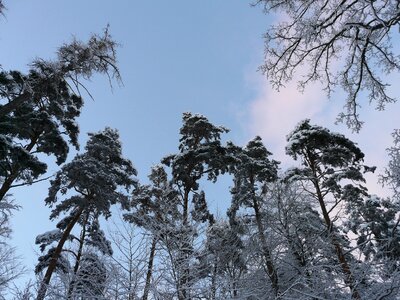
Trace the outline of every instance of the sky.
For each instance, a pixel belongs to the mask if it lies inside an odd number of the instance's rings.
[[[4,69],[26,70],[29,63],[37,57],[52,59],[57,47],[73,38],[85,40],[93,33],[100,33],[109,23],[111,35],[120,43],[117,56],[123,81],[123,86],[114,81],[112,89],[104,76],[96,76],[86,84],[95,100],[86,97],[83,112],[79,120],[81,132],[80,141],[83,146],[87,138],[86,133],[100,130],[107,126],[119,129],[125,156],[132,160],[139,173],[139,180],[145,180],[151,166],[159,162],[161,158],[177,151],[182,112],[204,113],[212,123],[228,127],[232,131],[224,138],[242,146],[256,135],[260,135],[267,147],[282,164],[283,169],[294,164],[284,153],[285,137],[299,121],[305,118],[311,118],[312,122],[342,133],[354,140],[366,154],[366,164],[378,166],[377,173],[383,172],[387,158],[385,149],[391,145],[391,131],[398,126],[399,104],[391,105],[386,112],[376,112],[372,106],[363,105],[362,117],[366,122],[360,134],[355,134],[344,126],[334,124],[337,114],[344,104],[345,94],[338,92],[328,99],[318,84],[309,86],[303,94],[298,91],[295,83],[290,83],[279,92],[272,89],[267,80],[257,69],[263,62],[263,34],[276,16],[265,15],[260,7],[252,7],[249,1],[240,0],[166,1],[159,0],[151,1],[122,0],[118,1],[57,1],[51,0],[31,1],[14,0],[5,2],[7,9],[4,17],[0,19],[0,63]],[[13,234],[13,243],[29,269],[36,263],[38,249],[34,244],[35,237],[45,231],[54,229],[55,225],[48,220],[50,210],[43,205],[49,182],[43,182],[35,185],[13,190],[13,196],[21,208],[12,218]],[[218,185],[208,187],[211,206],[223,216],[229,204],[227,200],[220,200],[223,186],[229,186],[230,180],[225,176]],[[376,182],[376,175],[369,178],[368,186],[373,193],[388,194]],[[58,167],[49,158],[49,174],[56,172]],[[398,82],[399,77],[392,76],[389,81]],[[394,86],[392,92],[399,93]]]

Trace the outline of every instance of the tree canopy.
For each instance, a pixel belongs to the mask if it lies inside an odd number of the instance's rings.
[[[279,89],[287,82],[293,79],[296,72],[302,73],[303,77],[299,82],[301,90],[310,82],[317,81],[322,83],[328,95],[339,85],[347,94],[347,98],[344,104],[344,110],[339,116],[339,120],[346,122],[348,126],[356,131],[360,130],[362,123],[358,111],[363,102],[363,90],[368,94],[369,102],[374,103],[377,109],[381,110],[385,108],[387,104],[395,101],[396,95],[390,95],[387,89],[389,85],[385,76],[391,73],[400,71],[400,57],[393,43],[399,36],[398,28],[400,23],[399,4],[398,0],[380,1],[357,0],[353,1],[341,0],[308,0],[304,1],[296,0],[259,0],[255,2],[262,6],[267,13],[274,12],[284,15],[275,24],[270,26],[265,35],[265,62],[261,68],[275,87]]]

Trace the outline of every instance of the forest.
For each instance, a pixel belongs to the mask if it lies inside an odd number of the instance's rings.
[[[54,59],[36,58],[29,65],[27,71],[0,68],[0,299],[30,300],[119,299],[125,300],[310,299],[400,299],[400,131],[393,123],[392,146],[386,149],[388,157],[384,171],[377,175],[380,184],[390,191],[390,196],[373,194],[368,189],[367,174],[378,173],[377,167],[366,163],[367,157],[357,143],[345,135],[306,118],[301,120],[286,134],[285,154],[295,162],[291,168],[277,160],[268,145],[268,141],[256,134],[243,145],[233,142],[230,129],[215,123],[205,114],[186,111],[175,117],[180,120],[179,138],[173,153],[166,153],[148,170],[138,170],[133,163],[144,158],[128,159],[119,129],[110,124],[105,128],[87,133],[85,143],[80,146],[80,117],[93,93],[88,83],[104,76],[111,84],[123,82],[118,59],[119,43],[112,37],[112,27],[107,26],[101,33],[93,34],[86,40],[75,38],[57,48]],[[399,35],[400,21],[400,1],[338,0],[258,0],[251,4],[266,14],[284,14],[285,18],[277,21],[267,29],[264,38],[265,56],[259,69],[275,89],[284,89],[300,68],[307,68],[298,84],[301,90],[316,81],[323,83],[323,89],[329,97],[337,88],[345,94],[345,103],[336,120],[357,133],[370,121],[358,111],[362,104],[374,104],[378,110],[391,109],[397,95],[391,95],[386,75],[400,71]],[[46,197],[41,200],[50,212],[51,228],[27,239],[34,241],[38,257],[34,266],[26,266],[17,254],[21,250],[12,245],[14,213],[24,209],[24,203],[12,193],[22,187],[29,192],[36,184],[47,183]],[[229,205],[226,211],[217,211],[210,204],[210,186],[218,187],[218,196]],[[8,15],[8,1],[0,1],[0,18]],[[56,172],[49,171],[49,163],[57,166]],[[229,187],[219,183],[228,179]]]

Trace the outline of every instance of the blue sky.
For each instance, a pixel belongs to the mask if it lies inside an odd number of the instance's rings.
[[[26,66],[36,57],[52,58],[58,46],[70,40],[72,36],[85,41],[91,33],[99,33],[108,23],[112,35],[121,45],[117,54],[124,85],[110,89],[107,78],[98,75],[86,84],[96,100],[86,97],[86,103],[79,122],[81,130],[80,142],[83,146],[88,132],[100,130],[107,126],[119,128],[125,155],[133,161],[139,172],[139,178],[143,180],[147,176],[150,166],[159,162],[162,157],[177,150],[178,132],[181,122],[181,114],[186,111],[205,114],[213,123],[227,127],[232,130],[226,137],[241,146],[255,135],[262,135],[266,145],[285,166],[292,164],[284,154],[285,136],[298,121],[307,117],[318,123],[351,136],[366,153],[366,162],[383,170],[385,158],[385,148],[391,144],[390,132],[398,125],[399,105],[393,105],[390,111],[377,113],[367,105],[362,117],[367,121],[362,133],[355,135],[343,126],[337,126],[333,124],[345,96],[339,91],[329,101],[318,85],[310,86],[303,95],[296,90],[296,84],[290,84],[279,93],[271,89],[267,81],[257,70],[263,59],[263,43],[262,36],[273,16],[264,15],[260,7],[251,7],[249,1],[238,0],[168,1],[76,1],[56,1],[52,0],[32,1],[13,0],[5,2],[7,8],[6,17],[0,20],[0,63],[4,69],[26,70]],[[29,268],[36,263],[34,239],[36,235],[55,227],[48,220],[49,210],[42,205],[47,191],[48,183],[41,183],[30,187],[13,190],[14,199],[23,207],[13,218],[14,242]],[[221,210],[222,215],[229,202],[216,203],[221,187],[213,186],[211,190],[213,205]],[[372,177],[370,185],[372,191],[379,192],[379,188]],[[57,166],[49,164],[49,173],[57,172]],[[222,185],[229,185],[229,178],[224,178]],[[398,81],[399,77],[395,75],[391,80]]]

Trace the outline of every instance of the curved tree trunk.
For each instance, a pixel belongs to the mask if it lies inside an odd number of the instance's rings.
[[[80,208],[76,213],[76,214],[66,228],[61,238],[53,255],[51,259],[48,267],[39,288],[38,294],[36,300],[43,300],[46,294],[48,286],[50,282],[53,273],[56,267],[58,258],[59,258],[62,251],[63,247],[71,232],[75,224],[76,224],[80,217],[83,211],[83,208]]]
[[[330,217],[324,201],[324,197],[321,191],[320,185],[317,178],[318,178],[314,161],[310,157],[310,166],[314,176],[313,184],[315,188],[317,197],[323,216],[323,218],[327,226],[328,230],[329,237],[331,238],[332,245],[334,246],[336,254],[342,270],[345,276],[345,280],[346,285],[350,288],[352,294],[352,298],[357,300],[361,300],[361,297],[355,285],[355,280],[351,271],[350,267],[344,254],[343,248],[334,231],[333,223]]]

